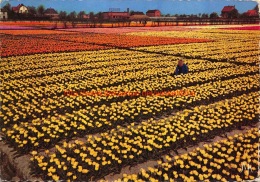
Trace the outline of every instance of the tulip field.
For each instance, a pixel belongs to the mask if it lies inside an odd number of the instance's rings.
[[[21,158],[20,162],[11,162],[13,175],[0,175],[0,179],[12,180],[95,181],[231,181],[256,180],[260,173],[260,133],[258,129],[259,111],[259,55],[259,29],[213,28],[177,28],[166,27],[154,28],[130,28],[99,29],[87,30],[83,28],[74,30],[0,30],[0,35],[2,42],[0,68],[1,75],[0,146],[0,154],[4,154],[13,160]],[[189,73],[182,75],[174,75],[177,63],[181,58],[188,65]],[[14,152],[8,153],[4,148],[9,148]],[[24,163],[22,169],[20,163]]]

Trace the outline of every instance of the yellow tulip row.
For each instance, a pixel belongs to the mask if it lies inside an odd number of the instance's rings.
[[[259,74],[251,76],[238,78],[230,80],[221,81],[188,87],[187,90],[196,91],[195,96],[190,95],[184,96],[169,97],[159,96],[155,96],[139,97],[135,99],[127,100],[120,102],[111,103],[109,106],[105,105],[100,106],[98,105],[91,106],[85,105],[86,108],[63,115],[54,114],[54,116],[43,119],[38,118],[33,120],[30,122],[23,122],[18,125],[16,124],[11,128],[6,128],[7,137],[16,147],[26,151],[25,148],[29,149],[41,147],[52,144],[65,137],[67,138],[76,135],[83,135],[91,132],[93,133],[98,132],[107,127],[115,127],[119,124],[129,123],[141,119],[148,118],[183,107],[190,106],[200,102],[210,100],[212,102],[224,95],[230,95],[240,91],[245,92],[249,90],[255,90],[259,88]],[[17,121],[19,118],[13,117],[11,112],[9,119],[12,118]],[[4,115],[4,122],[8,121],[8,117]],[[23,143],[24,139],[28,142]],[[69,99],[73,102],[73,98]],[[70,109],[74,109],[73,105]]]
[[[170,37],[174,37],[178,38],[182,37],[191,38],[198,38],[211,39],[217,42],[222,41],[229,42],[231,41],[242,40],[246,42],[251,40],[255,40],[256,44],[258,42],[256,38],[260,35],[259,31],[237,31],[231,30],[233,31],[227,30],[212,30],[214,29],[209,30],[201,29],[202,30],[190,31],[164,31],[152,32],[152,31],[128,33],[128,34],[132,35],[147,36],[155,36]]]
[[[27,115],[30,115],[31,118],[37,118],[39,115],[44,116],[44,113],[49,113],[58,109],[62,110],[63,109],[70,106],[77,107],[81,107],[78,105],[85,105],[88,103],[93,103],[93,100],[100,101],[108,101],[114,98],[105,98],[101,99],[87,97],[79,98],[79,102],[71,105],[71,99],[63,96],[62,94],[66,88],[56,84],[51,87],[47,88],[43,87],[34,88],[31,92],[17,91],[19,90],[9,91],[7,95],[4,91],[2,95],[2,99],[3,107],[1,112],[3,116],[10,113],[9,119],[5,118],[5,124],[11,120],[15,122],[19,119],[19,121],[29,119],[24,115],[23,110],[27,110]],[[153,78],[148,76],[149,80],[145,80],[127,83],[124,87],[120,86],[114,87],[107,87],[106,90],[111,91],[122,91],[151,90],[172,89],[176,88],[177,84],[182,80],[182,85],[179,85],[179,87],[185,86],[191,83],[200,83],[204,81],[212,81],[219,78],[229,76],[240,74],[244,74],[250,72],[257,72],[259,67],[240,66],[242,67],[237,67],[225,69],[209,72],[202,72],[191,74],[186,75],[183,77],[175,77],[167,76],[171,71],[171,69],[167,69],[161,68],[161,71],[166,71],[165,75],[168,77],[157,77]],[[83,90],[84,85],[88,85],[89,87],[98,85],[96,81],[92,82],[82,81],[84,84],[81,84]],[[136,74],[130,74],[125,80],[133,80],[135,76],[139,76],[139,78],[142,78],[141,74],[138,75],[136,71]],[[70,85],[72,90],[80,89],[80,85],[76,84],[74,85]],[[220,66],[227,66],[223,63],[216,63],[218,64],[213,64],[215,67]],[[51,96],[52,99],[43,99],[39,96]],[[111,82],[111,76],[108,80],[102,79],[101,82],[106,81],[106,83]],[[38,100],[33,99],[32,103],[28,102],[32,98],[30,97],[36,98],[38,96]],[[201,66],[201,69],[207,69],[207,63],[206,66]],[[12,115],[16,115],[17,112],[17,117],[13,120]],[[116,75],[115,79],[115,83],[117,83],[117,77]],[[14,105],[12,101],[15,101],[16,105]],[[58,93],[58,97],[54,95]],[[159,74],[160,69],[158,72],[154,72]],[[147,73],[142,75],[148,75]],[[191,69],[193,66],[191,64]],[[153,72],[150,73],[153,75]],[[70,103],[69,105],[66,103]]]
[[[52,63],[50,64],[48,63],[42,64],[42,66],[38,68],[35,68],[35,65],[30,66],[28,65],[27,69],[21,70],[21,68],[25,68],[23,64],[19,65],[16,66],[14,70],[10,70],[6,66],[3,72],[8,74],[5,75],[6,79],[23,78],[23,76],[29,77],[30,76],[38,76],[42,75],[45,76],[49,74],[53,74],[57,71],[57,74],[62,71],[65,72],[73,72],[73,74],[78,74],[74,72],[79,70],[94,69],[102,69],[109,68],[117,66],[131,65],[132,67],[135,65],[137,66],[143,63],[143,64],[152,63],[163,61],[167,61],[173,63],[176,58],[174,57],[162,57],[162,58],[158,60],[154,54],[150,54],[146,59],[143,58],[144,54],[137,54],[135,58],[131,58],[131,62],[129,62],[129,58],[122,56],[119,60],[117,57],[113,56],[113,60],[109,59],[105,61],[92,61],[89,59],[95,59],[97,58],[88,57],[88,59],[84,59],[85,61],[86,62],[80,61],[74,61],[74,59],[80,59],[81,55],[76,56],[76,58],[72,56],[69,60],[65,59],[62,61],[57,62],[56,64]],[[35,63],[37,66],[41,65],[41,63]],[[29,58],[30,59],[31,59],[35,57],[34,55]],[[108,57],[109,57],[109,54],[103,56]],[[8,72],[12,72],[13,73],[8,73]]]
[[[180,37],[185,34],[185,37],[198,38],[206,38],[213,39],[213,42],[200,43],[196,43],[184,45],[172,45],[160,46],[140,47],[135,49],[168,54],[188,57],[192,58],[196,58],[209,59],[220,61],[224,61],[228,60],[232,62],[249,63],[257,63],[258,59],[254,59],[247,62],[247,57],[254,57],[259,55],[258,48],[259,47],[258,42],[255,38],[259,36],[258,32],[243,33],[241,31],[234,34],[229,31],[223,31],[227,33],[225,35],[222,30],[217,31],[205,30],[199,30],[201,31],[181,32],[155,32],[157,33],[149,32],[144,32],[140,33],[141,35],[148,36],[152,34],[158,36]],[[238,61],[237,58],[241,58]]]
[[[229,53],[222,50],[218,51],[216,51],[213,55],[209,54],[211,55],[204,54],[201,58],[206,59],[225,60],[229,60],[227,61],[234,59],[244,57],[252,57],[259,56],[260,54],[258,50],[247,51],[239,53]],[[258,62],[258,60],[255,60],[254,63]],[[235,59],[234,61],[236,61]]]
[[[257,52],[257,48],[251,48],[253,47],[246,48],[242,48],[240,47],[234,50],[234,49],[223,50],[223,49],[211,51],[197,52],[195,53],[191,51],[181,54],[183,56],[196,57],[200,57],[203,59],[214,59],[219,60],[236,58],[254,56],[260,54]]]
[[[60,77],[64,78],[68,77],[66,81],[73,81],[79,79],[84,79],[88,74],[88,78],[100,76],[107,76],[107,79],[109,79],[108,75],[109,76],[115,75],[119,73],[124,73],[128,75],[141,73],[139,75],[151,74],[153,73],[158,75],[161,71],[162,72],[172,73],[176,65],[177,58],[170,56],[165,56],[160,58],[156,58],[152,55],[149,57],[130,60],[132,61],[129,64],[129,60],[121,60],[119,61],[115,60],[106,62],[90,63],[92,64],[87,63],[78,65],[72,65],[60,67],[56,67],[39,69],[34,69],[16,72],[4,75],[3,76],[4,80],[7,81],[7,86],[11,87],[12,84],[14,84],[21,79],[23,79],[23,82],[29,82],[36,79],[34,78],[38,76],[37,82],[42,83],[42,80],[48,80],[48,82],[51,82],[52,77]],[[218,68],[232,66],[234,65],[227,63],[212,63],[208,61],[198,60],[186,60],[190,65],[190,72],[197,71],[202,71],[208,69]],[[144,70],[143,64],[147,65]],[[202,63],[201,67],[197,66]],[[138,78],[139,74],[135,77]],[[61,83],[62,79],[59,80]],[[117,70],[120,69],[120,72]],[[30,78],[26,80],[26,78]]]
[[[33,67],[31,68],[45,67],[49,65],[53,65],[60,64],[61,66],[67,63],[62,61],[68,60],[72,60],[76,63],[81,64],[79,63],[92,62],[99,62],[107,60],[107,55],[112,54],[117,59],[128,57],[131,58],[136,58],[142,55],[137,53],[133,55],[132,51],[115,49],[108,49],[110,50],[88,51],[73,52],[63,53],[53,53],[39,54],[20,56],[13,56],[6,58],[2,58],[0,65],[0,67],[4,67],[7,68],[11,69],[11,65],[14,66],[18,66],[19,68],[23,67],[20,65],[28,65],[29,68]],[[73,58],[77,58],[78,59],[74,59],[74,61]],[[24,69],[28,69],[26,68],[24,67]],[[2,72],[2,68],[1,69]]]
[[[171,54],[175,54],[176,52],[183,55],[187,54],[192,57],[196,57],[203,53],[212,54],[217,51],[223,50],[223,51],[232,53],[233,52],[237,52],[253,50],[257,50],[258,46],[258,45],[253,42],[255,41],[248,41],[242,44],[240,43],[242,42],[238,41],[229,42],[229,44],[225,43],[227,42],[217,42],[197,43],[191,44],[177,45],[179,46],[173,45],[154,46],[152,47],[144,47],[134,48],[137,50],[143,50],[160,53],[161,52]]]
[[[159,68],[163,65],[166,67],[174,67],[177,62],[168,57],[164,57],[164,60],[155,60],[157,59],[152,57],[146,59],[146,62],[144,61],[134,64],[130,64],[125,61],[125,63],[122,61],[114,61],[113,64],[107,62],[97,63],[98,64],[92,63],[91,64],[87,63],[78,65],[73,65],[61,67],[53,67],[49,69],[44,68],[42,69],[36,69],[17,72],[10,74],[4,78],[5,81],[9,81],[15,79],[19,80],[22,79],[29,78],[28,81],[32,80],[32,78],[38,77],[38,81],[52,79],[54,78],[54,75],[61,78],[60,81],[68,76],[67,81],[73,81],[81,77],[85,77],[85,75],[89,75],[88,79],[89,78],[100,76],[105,76],[113,74],[118,74],[118,70],[114,67],[120,67],[120,72],[124,73],[127,72],[132,72],[137,71],[144,70],[143,64],[146,64],[148,70],[152,68]],[[161,64],[158,64],[158,61],[160,61]],[[69,73],[71,75],[69,78]]]
[[[258,63],[259,61],[258,62],[259,56],[255,55],[257,56],[242,57],[238,58],[235,59],[236,62],[245,63]]]
[[[91,97],[81,97],[73,103],[71,103],[71,99],[66,96],[62,95],[67,88],[61,84],[55,84],[47,88],[43,86],[37,88],[33,87],[29,92],[20,91],[16,90],[3,92],[2,97],[2,101],[3,105],[0,113],[5,116],[10,114],[10,116],[5,118],[5,124],[11,124],[10,121],[15,122],[19,120],[19,122],[26,121],[29,119],[37,118],[40,116],[42,117],[47,114],[55,114],[59,110],[69,109],[71,107],[76,107],[80,108],[99,102],[104,101],[108,102],[114,100],[118,96],[112,96],[108,98],[104,97],[95,98]],[[258,67],[254,67],[246,69],[239,69],[239,67],[224,69],[220,71],[206,72],[202,72],[186,75],[182,77],[173,77],[168,75],[173,71],[171,67],[167,68],[152,68],[149,70],[138,71],[131,74],[117,76],[116,74],[113,78],[109,77],[106,79],[98,79],[101,83],[101,88],[104,87],[107,83],[119,85],[118,86],[106,87],[105,90],[112,91],[131,91],[144,90],[150,86],[149,90],[172,89],[178,87],[186,86],[192,83],[193,84],[205,81],[212,81],[227,76],[238,74],[244,74],[250,72],[258,71]],[[94,81],[83,80],[79,83],[70,85],[71,90],[76,91],[81,88],[83,91],[85,85],[93,89],[93,87],[98,87],[97,81],[94,78]],[[223,63],[218,63],[214,64],[208,63],[203,66],[196,64],[191,64],[189,69],[195,70],[200,68],[202,70],[212,68],[229,66],[229,64]],[[23,110],[27,110],[26,114],[30,116],[29,118],[25,116]],[[176,84],[181,81],[183,82],[180,86]],[[124,82],[124,86],[121,86],[120,81]],[[52,99],[42,99],[47,96]],[[15,119],[11,116],[16,116]],[[156,86],[155,83],[159,83]],[[12,103],[15,102],[15,105]]]
[[[129,90],[133,91],[139,90],[137,91],[150,90],[157,90],[172,89],[180,87],[184,87],[191,84],[195,84],[200,83],[218,80],[222,80],[226,77],[236,76],[242,76],[245,74],[254,74],[258,72],[259,70],[258,66],[251,66],[245,65],[247,66],[236,66],[229,68],[216,69],[214,70],[202,72],[193,73],[189,73],[183,76],[177,76],[173,77],[173,76],[160,77],[160,78],[156,77],[144,80],[140,82],[136,81],[137,82],[129,82],[122,86],[118,87],[106,88],[107,90],[118,91],[125,91],[125,90],[129,91]],[[204,66],[199,66],[202,67]]]
[[[258,59],[253,59],[251,58],[253,58],[259,55],[258,46],[259,45],[255,45],[251,42],[244,43],[247,45],[242,45],[240,44],[245,44],[238,41],[233,44],[236,45],[240,45],[240,47],[233,48],[233,49],[229,47],[226,47],[226,45],[220,46],[222,44],[216,45],[220,48],[215,48],[215,46],[210,47],[210,45],[208,44],[214,44],[215,43],[205,43],[202,45],[196,45],[197,48],[185,47],[182,50],[178,47],[170,45],[168,47],[162,46],[160,46],[152,48],[151,47],[145,48],[138,48],[141,49],[146,49],[144,50],[153,52],[154,51],[160,53],[160,52],[165,53],[171,55],[175,55],[193,58],[208,59],[219,61],[224,61],[228,60],[228,61],[236,63],[236,62],[241,63],[257,63]],[[250,61],[247,61],[248,57],[252,59]]]
[[[6,98],[7,101],[3,101],[4,103],[13,98],[17,95],[20,99],[24,92],[24,90],[19,91],[19,88],[26,86],[28,84],[22,85],[26,82],[29,83],[34,80],[36,81],[35,85],[31,85],[32,89],[29,94],[37,94],[37,96],[43,95],[50,95],[49,92],[51,92],[51,94],[59,88],[57,94],[61,95],[65,89],[86,89],[86,85],[89,86],[89,89],[98,87],[97,85],[101,85],[102,88],[108,83],[112,84],[117,84],[123,81],[127,82],[129,80],[133,81],[135,79],[147,79],[153,76],[165,76],[173,72],[171,67],[173,63],[169,61],[168,63],[161,61],[161,63],[158,63],[158,68],[151,68],[147,70],[136,71],[134,72],[129,71],[129,73],[117,74],[112,75],[101,78],[103,79],[96,78],[92,78],[93,81],[87,80],[83,80],[91,73],[96,75],[96,70],[92,71],[87,74],[81,75],[76,73],[73,77],[81,77],[82,80],[76,84],[70,84],[64,85],[63,81],[69,81],[67,80],[61,80],[61,83],[50,84],[47,89],[45,86],[40,86],[44,81],[44,79],[37,83],[40,79],[28,79],[28,81],[22,80],[16,80],[8,82],[3,84],[4,89],[3,90],[3,98]],[[200,69],[202,70],[215,68],[226,67],[230,64],[211,64],[208,62]],[[194,60],[195,64],[191,63],[190,68],[191,66],[191,71],[195,70],[199,67],[197,63],[202,63],[203,61],[199,61]],[[163,68],[168,64],[169,68]],[[54,78],[53,82],[58,79],[53,76]],[[108,70],[105,70],[103,74],[107,73]],[[4,92],[4,90],[8,90],[8,93]],[[16,89],[13,91],[9,89]],[[98,80],[101,83],[98,84]],[[104,85],[102,87],[102,82]]]
[[[105,175],[114,169],[117,170],[126,165],[135,161],[141,162],[144,159],[148,160],[153,158],[153,156],[180,146],[185,146],[193,144],[196,142],[202,141],[206,138],[212,137],[224,132],[228,129],[233,128],[244,123],[251,122],[257,122],[259,102],[258,103],[259,94],[257,91],[227,100],[225,100],[206,106],[202,106],[196,107],[192,110],[185,110],[167,118],[157,120],[151,119],[142,122],[137,125],[133,123],[125,128],[119,126],[109,132],[100,133],[100,136],[88,136],[85,141],[79,140],[67,143],[67,141],[55,146],[56,152],[45,151],[45,154],[41,153],[39,154],[35,151],[31,152],[33,156],[32,160],[36,168],[37,173],[43,174],[43,179],[64,180],[77,180],[90,179],[95,180]]]
[[[95,69],[95,68],[85,70],[81,70],[77,71],[71,73],[70,71],[64,73],[51,75],[43,75],[43,77],[35,77],[22,79],[10,80],[10,78],[20,76],[19,75],[15,76],[16,73],[14,73],[14,76],[7,74],[3,74],[3,79],[5,80],[1,86],[4,90],[8,89],[20,89],[24,87],[37,87],[43,85],[49,85],[54,83],[59,84],[63,84],[63,86],[66,82],[85,81],[81,79],[88,79],[94,77],[107,76],[101,79],[115,79],[123,73],[129,71],[137,71],[144,68],[140,67],[142,63],[148,65],[155,60],[157,60],[157,68],[163,71],[163,67],[172,68],[173,73],[175,68],[177,57],[166,57],[154,58],[152,55],[149,59],[149,57],[142,58],[141,62],[137,59],[133,60],[133,65],[129,66],[117,65],[105,68],[99,67]],[[215,68],[219,65],[210,65],[210,62],[206,62],[202,60],[191,60],[189,64],[195,64],[204,63],[210,68]],[[196,70],[199,66],[190,69]],[[125,64],[128,61],[130,60],[125,60]],[[120,76],[119,80],[123,80]],[[118,69],[121,70],[123,71],[118,71]],[[136,64],[136,69],[135,67]]]
[[[198,148],[188,153],[174,157],[167,155],[164,160],[158,160],[156,167],[150,167],[146,170],[142,168],[138,174],[124,174],[122,179],[116,180],[116,182],[125,181],[149,181],[153,182],[166,181],[234,181],[253,180],[257,177],[259,164],[258,157],[258,148],[260,133],[257,128],[253,128],[244,133],[236,134],[218,142],[204,145],[203,148]]]

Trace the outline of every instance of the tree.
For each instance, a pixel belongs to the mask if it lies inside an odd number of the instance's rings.
[[[254,11],[255,9],[258,13],[259,11],[259,6],[257,4],[254,8]]]
[[[77,15],[75,11],[71,12],[68,16],[68,19],[71,20],[72,20],[76,19]]]
[[[99,19],[97,20],[103,20],[103,16],[102,12],[100,12],[96,14],[97,18]]]
[[[210,17],[211,19],[218,18],[218,14],[215,12],[214,12],[210,14]]]
[[[203,13],[201,16],[203,18],[208,18],[208,14]]]
[[[97,20],[98,18],[98,23],[99,23],[101,27],[103,23],[104,18],[103,15],[103,14],[104,13],[100,12],[96,14]]]
[[[28,9],[28,15],[31,17],[35,17],[35,16],[37,13],[37,11],[35,7],[33,6],[29,6],[27,7]]]
[[[37,8],[37,11],[38,15],[43,16],[44,14],[45,9],[43,5],[39,5]]]
[[[238,10],[236,9],[234,9],[234,10],[230,12],[229,17],[230,18],[238,18],[239,16]]]
[[[5,6],[4,5],[2,9],[8,13],[12,11],[11,8],[10,2],[9,4],[8,2]]]
[[[90,20],[94,20],[95,17],[94,12],[90,12],[89,15]]]
[[[247,13],[243,13],[239,15],[239,18],[248,18],[248,17]]]
[[[60,11],[59,14],[59,19],[63,20],[66,19],[67,15],[66,11]]]
[[[67,17],[67,12],[65,11],[60,11],[59,14],[59,19],[62,20],[63,24],[63,28],[67,28],[67,19],[66,21]]]
[[[85,18],[84,17],[85,14],[86,16],[86,12],[84,11],[80,11],[78,14],[78,18],[81,19]]]
[[[8,2],[5,6],[4,5],[2,9],[7,12],[9,18],[11,18],[11,19],[15,17],[15,13],[13,12],[11,8],[11,4],[9,3]]]
[[[191,14],[190,17],[193,18],[197,18],[198,16],[194,14]]]
[[[132,9],[129,13],[129,15],[133,15],[134,13],[134,11]]]

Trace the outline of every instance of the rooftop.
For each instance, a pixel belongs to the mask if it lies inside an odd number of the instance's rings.
[[[224,6],[224,9],[223,7],[222,12],[229,12],[234,10],[235,8],[235,6]]]
[[[58,14],[56,10],[52,8],[47,8],[44,13],[47,14]]]

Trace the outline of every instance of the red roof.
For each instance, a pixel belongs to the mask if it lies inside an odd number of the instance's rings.
[[[249,16],[258,16],[258,12],[255,10],[249,10],[245,13]]]
[[[224,9],[223,7],[222,12],[230,12],[234,10],[235,8],[235,6],[224,6]]]
[[[145,13],[155,13],[156,11],[160,11],[158,10],[149,10]]]
[[[12,10],[15,11],[19,11],[21,9],[19,8],[25,5],[22,4],[17,5],[19,6],[13,7],[12,6]]]

